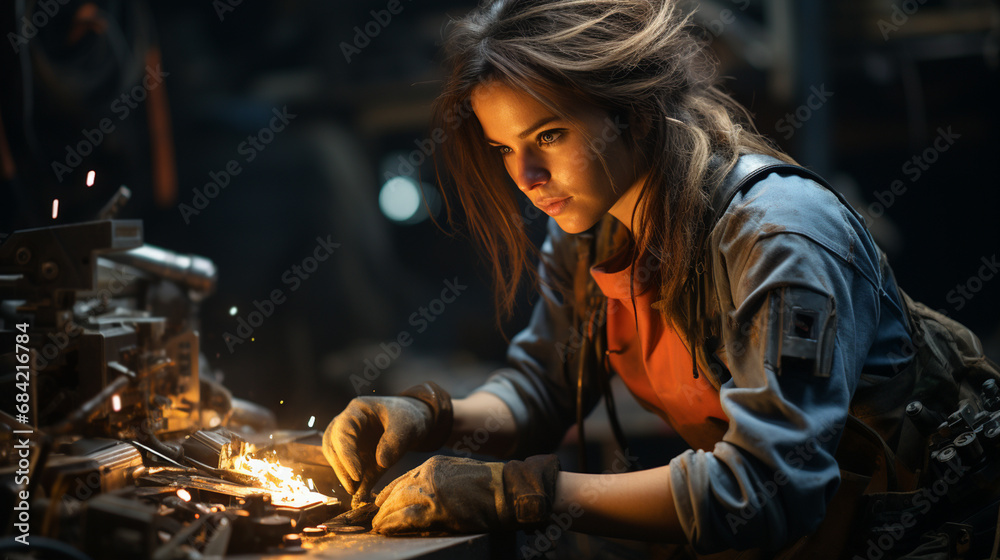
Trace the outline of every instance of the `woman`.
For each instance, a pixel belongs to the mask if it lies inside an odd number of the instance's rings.
[[[533,257],[518,206],[523,196],[551,218],[536,277],[541,296],[528,327],[511,341],[510,364],[467,398],[453,400],[437,385],[423,384],[397,397],[358,397],[328,426],[323,449],[346,489],[365,497],[383,472],[408,450],[465,449],[476,430],[476,451],[502,457],[524,457],[553,450],[569,427],[594,407],[606,382],[605,369],[616,372],[643,406],[661,416],[693,447],[661,468],[601,475],[561,472],[553,456],[535,455],[522,462],[492,463],[438,456],[388,485],[378,496],[374,529],[387,533],[439,530],[467,532],[544,527],[551,522],[582,532],[690,544],[700,553],[753,548],[770,555],[807,535],[827,553],[833,541],[845,542],[846,522],[835,527],[836,490],[861,492],[867,479],[840,480],[850,459],[869,477],[877,454],[860,442],[876,432],[893,450],[901,448],[902,408],[912,397],[912,342],[905,298],[859,216],[829,190],[810,178],[755,131],[745,111],[718,88],[705,48],[671,0],[503,0],[488,2],[455,26],[447,44],[450,76],[435,108],[436,125],[448,134],[439,151],[439,176],[450,173],[468,225],[493,264],[499,310],[509,312]],[[914,485],[901,460],[896,479]],[[849,412],[865,423],[850,424]]]

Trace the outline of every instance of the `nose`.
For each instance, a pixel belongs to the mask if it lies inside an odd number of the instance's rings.
[[[529,152],[514,155],[514,162],[509,170],[508,170],[519,189],[525,192],[529,191],[536,187],[543,185],[549,180],[550,174],[541,158]]]

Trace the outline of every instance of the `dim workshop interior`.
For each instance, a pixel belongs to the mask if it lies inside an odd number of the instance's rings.
[[[0,11],[0,294],[0,546],[5,558],[142,559],[251,558],[698,558],[746,541],[781,493],[800,483],[780,470],[754,491],[762,497],[707,530],[689,493],[676,503],[687,557],[654,537],[588,530],[596,506],[561,500],[574,473],[632,476],[669,465],[676,493],[681,457],[695,457],[682,429],[623,374],[586,393],[583,364],[563,381],[522,386],[501,372],[524,367],[522,329],[539,321],[549,284],[525,277],[511,288],[512,311],[502,314],[491,274],[505,275],[502,244],[483,252],[473,204],[445,186],[451,169],[434,164],[467,127],[496,134],[521,115],[483,118],[483,106],[511,99],[494,91],[435,115],[455,58],[445,58],[446,39],[479,5],[489,17],[526,4],[544,14],[545,0],[409,0],[10,0]],[[1000,175],[992,167],[1000,151],[1000,3],[996,0],[647,0],[671,8],[715,65],[720,88],[748,111],[759,133],[806,170],[789,173],[822,182],[850,207],[892,268],[876,296],[910,303],[967,328],[982,363],[1000,359]],[[909,397],[899,403],[901,429],[927,446],[914,480],[929,480],[899,517],[857,530],[852,553],[804,556],[771,541],[752,558],[995,558],[1000,481],[1000,391],[992,379],[969,374],[952,400]],[[499,523],[381,531],[402,479],[437,471],[439,479],[471,460],[494,468]],[[366,467],[343,454],[334,419],[381,434],[400,399],[430,413],[391,463]],[[510,183],[516,201],[502,221],[549,257],[558,223],[570,235],[571,198],[528,200]],[[516,399],[553,383],[567,389],[559,405],[577,416],[550,422]],[[472,426],[462,400],[486,385],[506,410]],[[544,518],[522,521],[524,496],[512,493],[516,477],[541,485]],[[590,145],[614,154],[640,127],[606,117],[616,128]],[[791,331],[851,317],[851,300],[834,312],[794,315]],[[883,366],[930,355],[915,337],[916,346],[887,354]],[[553,454],[560,482],[539,474],[535,453]],[[681,342],[687,382],[709,384]],[[796,458],[806,471],[819,454],[834,461],[835,438],[829,453],[809,447]],[[519,443],[499,458],[492,452],[517,422]],[[592,333],[582,328],[568,337],[569,354],[586,347]],[[800,354],[784,339],[785,383]],[[543,452],[523,443],[534,431],[554,442]],[[849,264],[866,261],[866,245],[851,242]],[[500,145],[512,179],[520,152]],[[832,471],[851,465],[843,442]],[[865,519],[877,519],[883,503],[870,499]],[[755,482],[732,478],[717,495]],[[636,511],[653,509],[651,495],[634,501]],[[939,535],[940,551],[920,556],[933,538]],[[723,401],[723,410],[736,422],[735,401]],[[891,489],[896,470],[879,465]],[[729,526],[732,542],[712,536]],[[936,363],[954,362],[934,348]],[[954,347],[966,335],[944,335]]]

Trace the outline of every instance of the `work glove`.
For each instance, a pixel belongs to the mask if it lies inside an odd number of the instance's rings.
[[[529,529],[545,525],[552,510],[559,467],[556,455],[537,455],[524,461],[484,462],[466,458],[435,456],[392,482],[380,492],[375,502],[380,510],[371,523],[376,532],[388,534],[424,532],[477,533],[501,530]]]
[[[433,451],[444,445],[451,432],[453,417],[451,400],[449,394],[431,381],[408,389],[396,397],[359,397],[352,400],[343,412],[335,417],[324,432],[322,451],[346,490],[362,501],[384,472],[410,450]]]

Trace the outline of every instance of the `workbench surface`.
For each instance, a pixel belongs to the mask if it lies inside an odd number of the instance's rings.
[[[440,537],[389,537],[373,533],[345,534],[329,533],[321,537],[303,537],[303,548],[307,548],[306,553],[261,555],[257,554],[226,556],[226,560],[300,560],[313,558],[396,560],[410,559],[459,560],[501,558],[512,558],[514,551],[513,540],[487,534]],[[499,541],[508,543],[507,554],[497,553]]]

